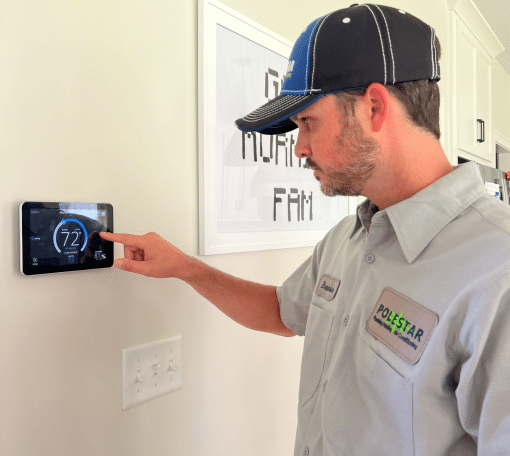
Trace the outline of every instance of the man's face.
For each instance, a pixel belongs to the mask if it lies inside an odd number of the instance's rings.
[[[364,132],[361,124],[357,118],[351,115],[346,115],[339,105],[335,96],[330,95],[322,98],[291,118],[299,126],[299,134],[295,152],[298,157],[305,158],[308,166],[314,170],[314,175],[320,182],[322,192],[328,196],[357,196],[362,194],[363,189],[372,176],[376,165],[377,152],[380,146]]]

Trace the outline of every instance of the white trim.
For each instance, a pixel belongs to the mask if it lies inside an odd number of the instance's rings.
[[[435,30],[431,26],[431,52],[432,64],[433,72],[432,77],[433,79],[437,78],[438,74],[438,68],[437,49],[435,43],[435,37],[436,39]]]
[[[448,0],[448,8],[456,12],[456,13],[474,34],[492,58],[494,58],[505,50],[504,47],[495,34],[481,13],[471,0]]]
[[[369,5],[361,5],[367,7],[373,16],[379,33],[382,51],[383,56],[384,68],[384,84],[388,84],[387,75],[387,67],[383,41],[381,31],[376,17]]]
[[[386,26],[390,48],[393,70],[393,83],[394,85],[396,80],[395,71],[395,64],[392,46],[390,33],[388,25],[385,17],[383,12],[379,6],[375,5],[378,8],[382,15]]]
[[[493,130],[493,135],[494,143],[499,145],[503,147],[508,150],[510,150],[510,139],[505,137],[497,132]]]
[[[314,38],[313,49],[313,64],[311,80],[310,88],[310,92],[315,91],[319,91],[322,89],[314,89],[313,84],[314,86],[314,79],[316,64],[316,45],[318,36],[321,28],[324,23],[327,19],[333,12],[331,12],[326,16],[320,19],[320,23]],[[308,60],[310,56],[310,49],[311,39],[310,42],[307,53],[307,68],[305,77],[308,78]],[[315,30],[315,26],[312,32],[312,36]],[[305,88],[307,85],[307,81],[305,81]]]

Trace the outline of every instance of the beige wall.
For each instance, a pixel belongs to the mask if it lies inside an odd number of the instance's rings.
[[[190,0],[90,0],[85,2],[61,0],[3,0],[0,9],[0,206],[1,210],[0,241],[2,256],[0,271],[0,363],[2,367],[0,456],[219,455],[290,455],[293,447],[302,341],[255,333],[235,325],[185,284],[130,275],[114,270],[26,278],[18,272],[19,253],[17,207],[23,200],[107,201],[114,205],[116,232],[143,233],[154,230],[194,255],[198,249],[197,99],[197,4]],[[121,349],[182,333],[183,337],[182,390],[122,412]],[[227,0],[228,5],[292,41],[315,17],[351,3],[328,0],[319,2]],[[251,280],[278,285],[313,251],[309,248],[206,257],[205,262]],[[419,1],[386,2],[404,8],[433,25],[443,43],[442,80],[447,81],[447,13],[445,0]]]

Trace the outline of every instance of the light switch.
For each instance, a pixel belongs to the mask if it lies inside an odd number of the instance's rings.
[[[181,335],[123,350],[123,410],[158,397],[181,388]]]

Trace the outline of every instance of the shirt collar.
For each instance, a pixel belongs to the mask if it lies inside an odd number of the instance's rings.
[[[477,163],[472,162],[468,163],[455,167],[454,171],[446,175],[411,197],[381,211],[386,213],[392,225],[407,261],[411,264],[431,241],[442,229],[475,201],[486,193]],[[352,235],[363,226],[367,229],[366,215],[370,216],[370,212],[375,213],[373,209],[375,205],[371,201],[367,200],[358,206],[357,217]]]

